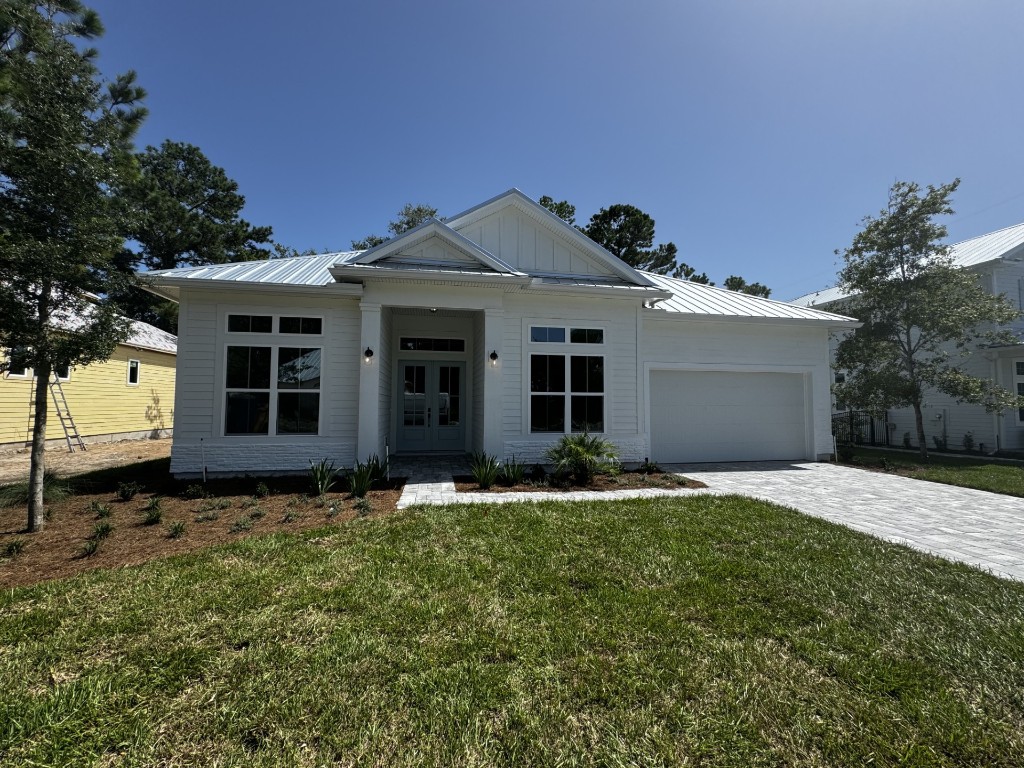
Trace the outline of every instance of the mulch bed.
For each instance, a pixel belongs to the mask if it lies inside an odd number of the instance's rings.
[[[211,480],[206,487],[212,498],[184,499],[184,491],[195,482],[174,482],[165,471],[162,477],[128,476],[145,485],[146,490],[127,502],[120,501],[112,488],[102,487],[47,506],[49,519],[41,533],[25,533],[26,511],[21,505],[0,510],[0,587],[14,587],[65,577],[99,568],[117,568],[184,553],[254,535],[299,531],[347,522],[360,514],[355,508],[356,500],[343,493],[331,493],[322,499],[313,496],[308,477],[247,478],[234,480]],[[405,481],[394,478],[386,488],[369,492],[370,517],[394,511]],[[114,530],[100,541],[97,551],[88,557],[81,554],[96,525],[107,521]],[[146,525],[144,509],[153,496],[160,496],[161,522]],[[170,537],[170,525],[177,520],[186,525],[180,538]],[[23,541],[22,552],[12,557],[4,556],[11,542]],[[100,519],[92,507],[93,502],[110,507],[110,516]],[[269,486],[270,494],[260,499],[254,496],[261,480]]]
[[[657,488],[671,490],[705,488],[706,484],[702,482],[670,473],[656,472],[624,471],[616,475],[597,475],[591,484],[584,486],[571,483],[558,485],[550,476],[539,482],[527,482],[511,486],[497,484],[486,490],[481,489],[471,475],[460,475],[453,478],[457,492],[503,493],[518,492],[611,491],[615,490]]]

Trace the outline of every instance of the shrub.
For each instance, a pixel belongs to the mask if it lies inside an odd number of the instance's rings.
[[[213,510],[221,510],[230,508],[232,504],[230,500],[225,498],[218,498],[205,501],[198,507],[198,513],[207,512]]]
[[[377,454],[373,454],[368,457],[366,464],[371,474],[371,483],[381,483],[386,481],[388,476],[388,459],[382,461]]]
[[[932,439],[936,450],[943,451],[947,450],[947,438],[944,436],[933,436]]]
[[[230,532],[235,533],[243,532],[251,530],[253,526],[252,520],[248,516],[243,516],[234,522],[230,528]]]
[[[965,451],[969,453],[973,451],[975,446],[975,441],[972,432],[968,431],[968,432],[964,434],[962,441],[963,446]]]
[[[145,525],[151,525],[160,524],[162,517],[161,500],[159,496],[153,496],[143,508],[144,516],[143,521]]]
[[[508,486],[514,486],[522,484],[525,478],[526,472],[525,464],[516,460],[514,454],[510,459],[506,460],[505,464],[501,466],[498,479],[501,484]]]
[[[537,484],[543,483],[547,474],[545,468],[539,463],[532,464],[532,466],[528,475],[530,481]]]
[[[263,508],[259,506],[255,506],[249,510],[248,515],[253,521],[261,519],[265,516],[266,512]]]
[[[651,462],[648,458],[645,457],[644,461],[638,466],[637,471],[642,474],[661,474],[663,471],[661,467],[655,462]]]
[[[338,473],[333,462],[330,462],[326,459],[321,459],[318,463],[314,463],[310,459],[310,475],[318,495],[324,495],[328,493],[330,489],[334,485]]]
[[[854,448],[852,444],[844,442],[838,444],[837,449],[838,459],[843,462],[848,463],[852,461],[854,457]]]
[[[192,500],[207,498],[211,495],[204,485],[200,483],[195,483],[188,486],[183,493],[184,498]]]
[[[109,518],[112,512],[110,506],[107,504],[99,502],[94,500],[89,506],[89,511],[95,514],[98,519],[102,519]]]
[[[471,454],[470,463],[470,471],[479,488],[483,490],[487,490],[494,484],[498,477],[500,472],[500,466],[496,458],[484,452]]]
[[[201,513],[195,516],[195,522],[206,522],[215,521],[219,519],[219,512],[215,510],[210,511]]]
[[[168,527],[168,537],[172,539],[179,539],[184,535],[186,528],[185,521],[177,520],[170,523]]]
[[[578,485],[589,485],[595,474],[617,465],[617,450],[611,442],[602,438],[583,433],[579,434],[566,435],[554,446],[547,451],[546,456],[553,464],[557,473],[571,475]]]
[[[99,550],[99,540],[95,539],[87,539],[79,550],[78,556],[84,559],[92,556]]]
[[[48,504],[63,501],[71,495],[72,489],[66,481],[54,472],[46,470],[43,477],[43,502]],[[24,506],[28,504],[30,497],[28,480],[0,488],[0,508],[16,506]]]
[[[4,549],[4,557],[12,559],[20,555],[24,551],[25,541],[22,539],[14,539],[7,543]]]
[[[909,431],[904,433],[902,441],[904,448],[909,449],[912,447],[911,440],[911,435]]]
[[[143,490],[142,486],[138,483],[134,481],[120,482],[116,492],[118,498],[123,502],[131,501],[137,494]]]
[[[289,523],[293,522],[299,518],[298,513],[293,510],[290,510],[285,513],[281,519],[281,523]]]
[[[374,478],[374,471],[369,462],[365,463],[357,462],[348,477],[349,485],[349,489],[352,496],[358,498],[364,498],[371,489]]]
[[[270,490],[268,485],[264,482],[259,482],[256,487],[254,494],[256,498],[267,498],[270,494]]]
[[[90,538],[97,540],[106,538],[113,532],[113,527],[108,521],[102,521],[95,524]]]
[[[372,506],[369,500],[365,498],[360,498],[355,503],[354,507],[359,517],[367,517],[372,511]]]

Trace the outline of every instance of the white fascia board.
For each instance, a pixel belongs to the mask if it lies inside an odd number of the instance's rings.
[[[637,285],[653,287],[654,283],[586,236],[517,189],[513,188],[449,219],[445,224],[452,229],[464,227],[510,204],[533,218],[562,239],[568,240],[591,255],[621,277]]]
[[[371,264],[432,237],[436,236],[469,257],[500,273],[513,274],[523,274],[444,223],[432,218],[420,225],[390,240],[364,252],[360,257],[349,264]]]
[[[454,271],[419,269],[390,269],[386,267],[363,267],[352,265],[341,265],[328,269],[336,280],[353,279],[379,279],[389,281],[487,283],[497,285],[527,285],[533,278],[522,273],[504,273],[496,272],[492,274],[463,273]],[[348,283],[338,283],[343,286]]]
[[[533,278],[528,286],[528,290],[532,293],[550,293],[597,296],[604,298],[615,298],[650,301],[657,301],[666,300],[673,297],[673,293],[655,288],[649,289],[639,286],[622,287],[618,286],[583,286],[546,283],[540,278]]]
[[[321,297],[335,295],[358,297],[362,295],[362,288],[361,284],[331,283],[324,285],[294,285],[251,281],[219,280],[162,277],[151,279],[151,284],[143,287],[155,294],[169,298],[165,293],[161,293],[159,289],[174,290],[176,294],[181,290],[210,290],[231,292],[236,289],[248,292],[258,292],[295,294]]]
[[[652,320],[681,321],[716,322],[755,324],[810,326],[824,327],[848,330],[861,327],[864,323],[851,319],[846,320],[837,315],[835,320],[822,318],[818,319],[806,318],[759,317],[732,315],[717,315],[701,313],[690,313],[668,312],[645,308],[644,317]]]

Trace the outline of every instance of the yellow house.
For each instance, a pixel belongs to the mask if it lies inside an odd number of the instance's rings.
[[[118,345],[109,360],[59,372],[62,390],[77,431],[86,443],[127,439],[166,437],[172,435],[177,338],[146,323],[135,321],[129,341]],[[18,366],[16,362],[6,366],[0,384],[0,449],[25,447],[31,442],[34,378],[32,369]],[[46,438],[51,446],[66,445],[64,432],[54,407],[54,398],[50,395]],[[0,350],[0,360],[6,363],[10,360],[11,350]]]

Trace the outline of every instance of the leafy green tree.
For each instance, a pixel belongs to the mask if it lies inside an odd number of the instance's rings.
[[[21,361],[33,368],[36,375],[29,486],[28,529],[35,532],[44,525],[43,486],[45,433],[48,415],[48,385],[54,366],[81,365],[108,358],[118,342],[126,338],[131,327],[109,300],[95,299],[128,279],[113,266],[128,229],[127,209],[112,191],[124,186],[134,171],[131,140],[146,112],[137,104],[145,95],[130,71],[104,86],[95,63],[96,50],[75,45],[103,34],[97,14],[75,0],[5,0],[0,6],[0,292],[0,345],[19,349]]]
[[[583,233],[634,268],[661,274],[668,274],[676,264],[677,247],[671,242],[654,247],[655,223],[653,218],[633,205],[617,204],[602,209],[592,216]]]
[[[739,276],[731,275],[723,282],[723,287],[730,290],[764,298],[769,298],[771,291],[768,287],[760,283],[747,283],[745,279]]]
[[[188,266],[265,259],[274,256],[271,226],[254,227],[240,216],[246,200],[238,191],[238,184],[227,176],[225,170],[215,165],[194,145],[167,140],[158,148],[150,146],[137,155],[139,173],[121,192],[136,210],[130,239],[138,244],[136,250],[125,249],[118,259],[119,267],[128,272],[142,266],[152,271]],[[127,315],[172,332],[176,331],[177,305],[163,300],[139,288],[133,288],[114,296]]]
[[[541,205],[557,216],[571,226],[575,226],[575,216],[576,208],[567,201],[556,201],[549,196],[543,196],[537,201]]]
[[[397,218],[389,223],[388,228],[389,236],[382,236],[371,234],[360,240],[351,240],[351,247],[355,250],[364,250],[375,247],[419,225],[432,218],[437,218],[438,209],[428,205],[407,203],[397,214]]]
[[[842,254],[845,264],[839,274],[839,286],[851,296],[843,301],[842,309],[865,324],[839,343],[835,367],[847,372],[844,382],[836,386],[837,398],[856,407],[881,412],[888,408],[913,407],[921,457],[928,456],[922,409],[927,390],[942,392],[961,402],[983,404],[990,412],[1022,406],[1021,399],[987,379],[971,376],[960,364],[978,346],[1019,343],[1017,336],[997,327],[1015,320],[1020,314],[1005,296],[986,293],[974,272],[954,265],[949,247],[940,243],[948,231],[935,218],[953,213],[949,198],[959,185],[959,179],[938,187],[928,186],[924,194],[917,183],[899,181],[890,188],[887,209],[864,219],[862,229]]]

